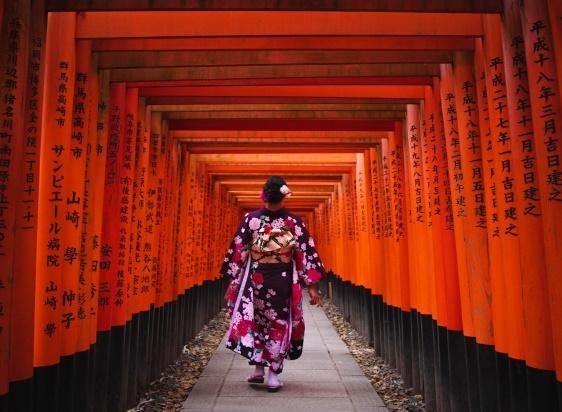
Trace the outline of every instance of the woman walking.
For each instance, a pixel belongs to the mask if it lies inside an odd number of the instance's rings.
[[[226,347],[249,359],[250,365],[255,365],[255,369],[248,379],[249,383],[264,383],[265,367],[269,368],[267,386],[269,391],[277,391],[282,385],[277,375],[282,372],[284,358],[298,359],[303,351],[304,325],[302,306],[302,286],[307,286],[311,304],[318,304],[320,299],[316,285],[325,275],[324,267],[315,248],[314,242],[301,219],[287,210],[283,205],[284,199],[290,196],[291,192],[284,179],[278,176],[272,176],[265,182],[261,199],[266,203],[265,207],[249,213],[244,217],[227,252],[221,271],[223,275],[232,278],[225,297],[231,318],[229,330],[226,339]]]

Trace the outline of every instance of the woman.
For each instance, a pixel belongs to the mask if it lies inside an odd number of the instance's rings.
[[[277,376],[282,372],[284,358],[297,359],[301,355],[303,347],[304,327],[302,308],[302,286],[307,286],[311,304],[318,304],[320,299],[316,285],[325,275],[324,267],[315,248],[314,243],[301,219],[283,207],[283,200],[292,194],[284,179],[278,176],[271,176],[263,187],[262,198],[267,207],[246,214],[241,223],[228,251],[221,270],[222,274],[232,279],[225,296],[231,319],[226,339],[226,347],[246,357],[255,368],[247,382],[264,383],[265,367],[269,368],[267,386],[269,391],[277,391],[282,385]]]

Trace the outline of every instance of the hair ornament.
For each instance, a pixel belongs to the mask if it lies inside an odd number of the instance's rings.
[[[290,197],[292,193],[286,184],[280,187],[280,192],[287,197]]]

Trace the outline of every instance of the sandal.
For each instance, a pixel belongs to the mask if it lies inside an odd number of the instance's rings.
[[[256,375],[252,374],[247,378],[247,382],[250,383],[264,383],[265,380],[264,375]]]
[[[283,386],[283,382],[281,382],[278,378],[278,374],[275,373],[271,371],[271,368],[269,372],[267,386],[268,392],[276,392]]]
[[[268,391],[269,392],[275,392],[279,391],[279,389],[283,387],[283,383],[281,382],[278,383],[280,384],[273,386],[275,385],[269,385],[269,383],[267,387]]]

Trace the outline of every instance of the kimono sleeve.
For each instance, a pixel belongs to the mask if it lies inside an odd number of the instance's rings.
[[[326,275],[324,266],[315,247],[314,241],[306,228],[305,224],[301,221],[297,221],[294,230],[297,239],[297,243],[295,253],[296,268],[300,283],[306,285],[311,285],[316,283],[323,279]]]
[[[232,279],[237,279],[241,271],[244,270],[249,254],[248,250],[251,239],[251,232],[248,226],[248,219],[246,215],[239,226],[228,249],[221,268],[220,273],[224,276],[226,276]]]

